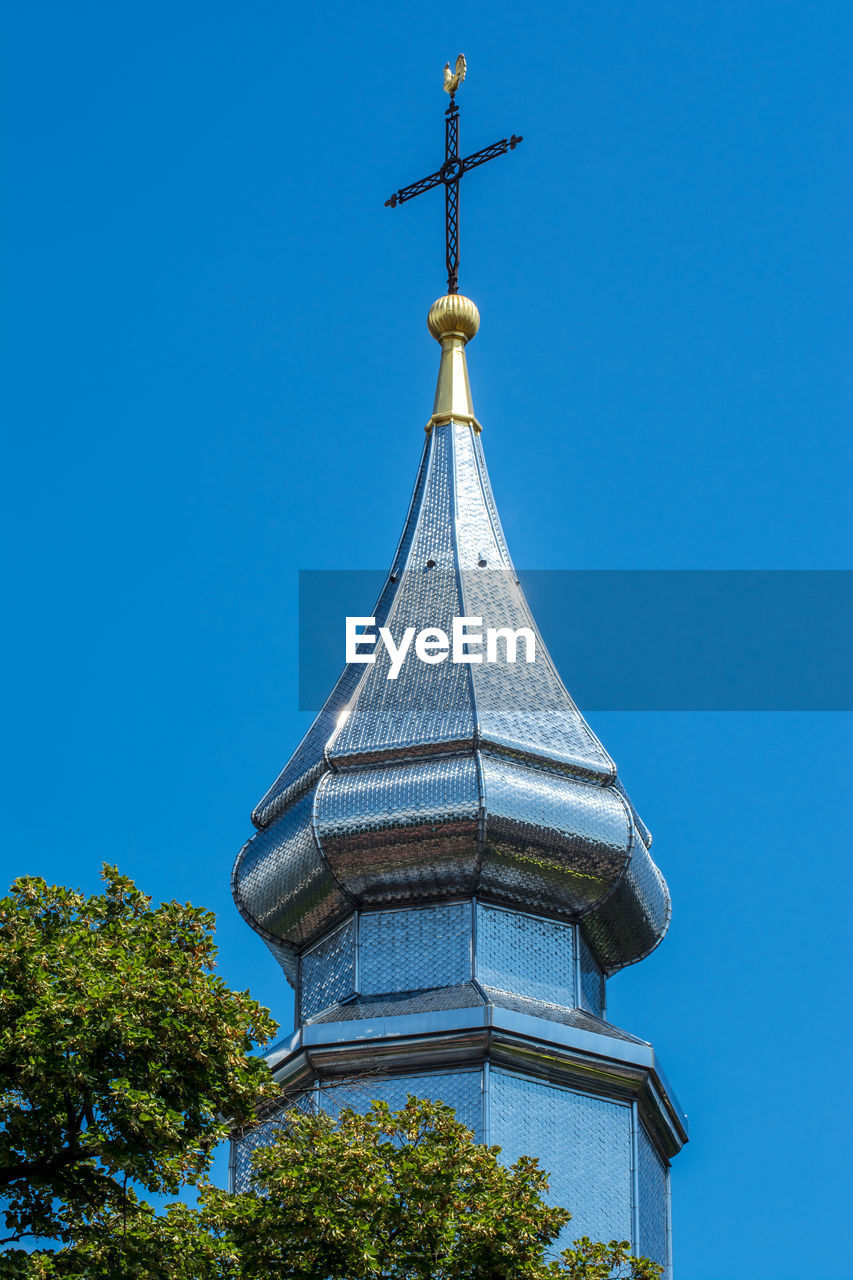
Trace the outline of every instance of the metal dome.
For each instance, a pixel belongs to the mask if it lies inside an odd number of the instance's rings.
[[[379,648],[372,666],[349,663],[301,744],[252,815],[259,830],[237,857],[232,880],[237,907],[275,952],[292,981],[298,953],[358,907],[426,904],[465,896],[578,923],[606,974],[642,958],[661,940],[669,921],[668,888],[648,853],[650,839],[617,779],[615,766],[566,691],[541,640],[511,563],[492,494],[471,399],[464,349],[480,318],[472,302],[454,295],[432,305],[429,329],[443,347],[438,389],[410,508],[394,560],[372,616],[398,638],[405,627],[451,629],[453,617],[481,617],[483,628],[530,628],[536,637],[536,662],[466,664],[406,662],[396,679],[388,679],[389,657]]]

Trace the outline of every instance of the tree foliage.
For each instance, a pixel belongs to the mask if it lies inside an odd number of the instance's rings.
[[[275,1274],[293,1280],[611,1280],[656,1280],[662,1269],[648,1260],[631,1257],[629,1242],[593,1243],[583,1238],[557,1259],[544,1260],[571,1214],[544,1201],[549,1179],[534,1159],[523,1157],[508,1169],[499,1160],[500,1148],[479,1146],[447,1105],[410,1098],[398,1113],[377,1101],[365,1115],[344,1110],[335,1121],[326,1114],[292,1112],[269,1146],[257,1149],[253,1157],[255,1190],[236,1196],[207,1185],[197,1207],[174,1205],[160,1218],[151,1209],[135,1214],[123,1235],[120,1262],[114,1247],[123,1225],[115,1214],[111,1233],[100,1230],[52,1259],[30,1260],[27,1274],[45,1280],[99,1280],[111,1276],[135,1280],[266,1280]]]
[[[265,1063],[249,1054],[254,1043],[266,1041],[276,1028],[266,1011],[245,993],[235,993],[214,973],[213,913],[174,901],[157,906],[114,868],[104,867],[105,892],[89,897],[34,877],[20,878],[0,902],[0,1194],[5,1202],[7,1240],[33,1235],[67,1242],[108,1213],[127,1214],[128,1186],[171,1195],[199,1179],[209,1167],[213,1149],[227,1133],[226,1117],[249,1119],[259,1099],[274,1090]]]
[[[7,1226],[0,1276],[32,1280],[258,1280],[275,1274],[301,1280],[656,1280],[660,1267],[632,1256],[627,1242],[594,1243],[582,1238],[555,1260],[552,1251],[571,1214],[546,1202],[548,1179],[535,1160],[524,1157],[509,1169],[499,1161],[500,1148],[479,1146],[447,1105],[412,1099],[397,1113],[377,1101],[368,1112],[287,1111],[271,1143],[253,1153],[253,1189],[238,1195],[215,1188],[207,1179],[214,1147],[232,1127],[250,1123],[277,1091],[267,1067],[250,1052],[276,1030],[268,1015],[247,993],[234,993],[215,975],[212,913],[173,902],[155,906],[131,881],[104,867],[105,892],[89,897],[29,876],[18,880],[0,904],[0,1194]],[[146,1193],[177,1194],[188,1185],[198,1187],[197,1204],[177,1203],[160,1213],[142,1198]],[[30,1236],[39,1247],[28,1253],[17,1246]]]

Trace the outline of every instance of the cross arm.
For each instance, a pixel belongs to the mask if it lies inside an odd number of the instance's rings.
[[[395,192],[390,199],[386,200],[385,206],[393,208],[415,196],[441,184],[444,179],[444,171],[442,169],[414,183]]]
[[[517,145],[523,141],[523,137],[513,134],[509,139],[505,138],[472,154],[461,161],[461,171],[466,172],[492,159],[504,154],[509,150],[514,150]]]
[[[444,183],[455,182],[466,172],[515,148],[524,138],[513,134],[510,138],[505,138],[461,160],[451,157],[442,168],[420,180],[395,192],[385,203],[386,207],[395,207],[418,195]]]

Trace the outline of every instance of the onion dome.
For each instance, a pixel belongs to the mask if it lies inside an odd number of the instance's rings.
[[[655,947],[667,930],[670,908],[667,886],[649,854],[650,838],[621,787],[614,763],[570,698],[544,646],[512,565],[489,482],[467,374],[465,346],[479,328],[479,313],[471,300],[453,293],[434,302],[427,327],[442,347],[437,392],[409,510],[393,563],[371,616],[400,643],[407,629],[453,631],[454,619],[480,619],[476,633],[496,632],[495,651],[509,659],[514,632],[517,659],[486,661],[485,640],[473,662],[454,662],[434,644],[425,661],[410,652],[394,679],[388,649],[377,643],[373,662],[349,662],[297,750],[252,814],[258,832],[238,854],[231,882],[239,910],[275,953],[293,982],[298,954],[357,908],[422,905],[467,897],[580,924],[588,944],[606,975],[640,959]]]

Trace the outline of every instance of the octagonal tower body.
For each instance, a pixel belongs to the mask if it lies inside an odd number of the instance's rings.
[[[683,1115],[650,1046],[606,1020],[606,979],[651,952],[667,930],[670,908],[667,886],[649,854],[650,836],[624,792],[612,761],[566,692],[539,636],[509,556],[489,483],[468,381],[464,347],[480,325],[477,308],[459,294],[435,302],[428,327],[443,347],[435,403],[403,535],[372,616],[399,644],[406,628],[453,630],[453,618],[480,618],[478,629],[532,634],[535,661],[519,637],[514,663],[501,635],[497,662],[423,662],[411,652],[393,680],[387,648],[376,646],[372,663],[349,663],[296,752],[252,814],[258,831],[236,858],[232,885],[239,910],[272,950],[296,991],[296,1030],[268,1059],[289,1096],[313,1090],[319,1106],[364,1105],[375,1096],[401,1106],[409,1092],[449,1102],[481,1141],[500,1144],[507,1160],[534,1154],[551,1173],[552,1197],[574,1213],[564,1238],[624,1239],[671,1270],[669,1163],[688,1136]],[[233,1145],[234,1185],[247,1185],[250,1152],[275,1126],[275,1116]]]

